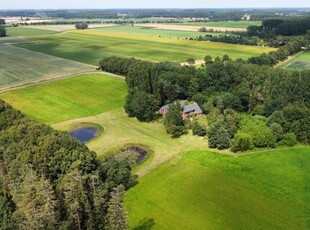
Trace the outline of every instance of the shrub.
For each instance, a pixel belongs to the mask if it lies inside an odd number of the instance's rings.
[[[280,144],[285,146],[292,147],[297,144],[297,142],[296,135],[293,133],[288,133],[284,135],[282,141],[281,140]]]
[[[237,133],[231,144],[231,149],[233,152],[242,151],[240,152],[246,151],[252,149],[253,149],[254,146],[252,136],[246,133]]]
[[[206,128],[205,126],[200,124],[196,121],[195,120],[192,124],[192,127],[193,135],[203,136],[202,137],[206,135]]]
[[[253,109],[252,114],[255,115],[265,116],[266,114],[266,112],[265,105],[258,105]]]
[[[283,136],[283,129],[281,125],[277,123],[272,123],[270,126],[270,128],[273,134],[276,136],[277,140],[278,141],[282,140]]]

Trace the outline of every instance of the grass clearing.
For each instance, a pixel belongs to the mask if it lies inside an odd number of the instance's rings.
[[[236,158],[212,153],[205,151],[193,151],[182,154],[170,161],[160,166],[154,171],[140,179],[138,184],[127,192],[125,202],[129,216],[130,229],[147,229],[148,225],[155,229],[291,229],[310,229],[309,209],[310,194],[308,182],[310,178],[309,170],[310,164],[310,147],[294,148],[286,150],[275,150],[262,154],[249,155]]]
[[[88,30],[84,31],[73,31],[45,36],[36,37],[37,43],[17,45],[25,48],[36,51],[89,64],[97,64],[102,57],[109,56],[115,56],[132,57],[152,61],[170,61],[185,62],[190,56],[200,61],[207,55],[214,57],[218,56],[222,57],[224,54],[228,54],[232,59],[241,58],[246,59],[250,57],[274,50],[273,48],[248,46],[229,44],[210,42],[203,42],[183,40],[163,38],[153,37],[135,34],[132,34]]]
[[[10,46],[6,46],[2,45],[4,46],[0,46],[0,91],[4,91],[13,88],[36,83],[39,82],[67,76],[83,72],[91,71],[94,67],[87,65],[40,53],[21,48]]]
[[[9,103],[16,108],[22,111],[31,117],[39,121],[49,124],[75,118],[95,115],[107,111],[122,107],[124,104],[124,100],[127,90],[125,80],[102,74],[88,74],[45,84],[17,90],[1,94],[0,98]]]
[[[208,149],[208,143],[206,139],[194,136],[190,133],[177,139],[173,139],[170,135],[167,134],[163,124],[159,121],[150,123],[140,123],[137,119],[128,117],[123,108],[120,108],[115,110],[103,113],[92,117],[88,117],[66,121],[53,125],[54,128],[61,130],[71,130],[79,124],[88,123],[94,123],[104,127],[104,134],[86,145],[91,149],[96,152],[101,159],[114,153],[118,150],[127,145],[140,145],[145,146],[152,151],[152,157],[140,166],[136,167],[133,173],[142,176],[157,168],[161,164],[171,159],[184,151],[199,149]],[[222,153],[230,154],[229,151],[218,151]]]
[[[284,62],[279,65],[278,67],[281,67],[286,69],[295,70],[310,70],[310,51],[305,51],[307,52],[301,52],[297,54],[291,58]]]

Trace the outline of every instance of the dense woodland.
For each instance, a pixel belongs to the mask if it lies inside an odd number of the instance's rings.
[[[293,145],[298,141],[304,143],[310,143],[310,71],[292,71],[271,67],[277,63],[284,60],[289,56],[299,51],[303,45],[309,44],[310,39],[309,35],[294,39],[276,51],[256,57],[251,58],[247,61],[240,59],[233,61],[226,54],[222,58],[205,56],[205,66],[199,69],[189,66],[181,66],[176,63],[167,62],[159,63],[153,63],[141,60],[112,57],[103,58],[100,64],[102,70],[126,76],[126,80],[128,87],[128,94],[125,109],[129,116],[137,118],[141,121],[149,122],[156,119],[158,109],[163,105],[180,100],[197,101],[209,117],[209,121],[207,130],[195,123],[194,128],[208,134],[210,147],[215,147],[221,149],[232,147],[233,151],[245,150],[255,147],[274,147],[278,144]],[[169,125],[165,124],[168,132],[175,136],[179,136],[185,133],[183,127],[187,124],[182,124],[175,118],[172,124],[176,130],[175,135],[169,129]],[[254,116],[242,116],[243,112]]]
[[[67,133],[54,130],[50,127],[39,123],[27,117],[0,100],[0,217],[0,223],[1,229],[102,229],[125,229],[126,223],[126,216],[122,209],[122,201],[125,189],[130,179],[130,167],[127,162],[112,161],[106,162],[99,162],[96,158],[96,154],[88,149],[85,145],[70,137]]]

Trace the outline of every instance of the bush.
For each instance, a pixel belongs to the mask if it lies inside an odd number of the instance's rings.
[[[243,152],[248,150],[253,149],[254,146],[252,136],[246,133],[237,133],[231,144],[231,149],[233,152],[237,152],[239,151]]]
[[[196,121],[195,120],[192,124],[192,127],[193,135],[203,136],[202,137],[206,135],[206,128],[205,126],[200,124]]]
[[[255,115],[265,116],[266,114],[266,112],[265,105],[258,105],[253,109],[252,114]]]
[[[271,147],[275,147],[277,137],[274,135],[269,127],[267,127],[266,122],[263,120],[254,118],[254,117],[246,115],[242,115],[241,118],[241,132],[249,134],[252,138],[253,140],[254,146],[260,148]]]
[[[270,126],[270,128],[273,134],[276,136],[277,140],[278,141],[282,140],[283,136],[283,129],[281,125],[277,123],[272,123]]]
[[[297,142],[296,135],[293,133],[288,133],[284,135],[282,141],[279,143],[284,146],[292,147],[297,144]]]

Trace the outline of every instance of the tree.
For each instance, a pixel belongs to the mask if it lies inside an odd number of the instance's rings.
[[[205,65],[212,64],[213,62],[213,60],[211,56],[210,55],[206,55],[208,56],[205,56],[204,61],[205,61]]]
[[[125,211],[124,212],[123,201],[125,191],[123,185],[120,185],[113,189],[111,193],[111,197],[108,203],[108,208],[106,220],[106,229],[109,230],[123,230],[127,229],[128,226],[127,221],[127,215]]]
[[[172,137],[179,137],[182,135],[187,133],[186,129],[185,124],[182,117],[182,108],[179,102],[175,102],[169,105],[169,109],[166,115],[164,122],[165,127],[167,131],[167,133],[172,135]]]
[[[16,206],[18,207],[18,211],[14,214],[19,224],[20,228],[33,229],[55,229],[57,225],[58,218],[57,207],[57,201],[52,186],[49,181],[42,176],[38,178],[36,174],[32,169],[27,174],[24,181],[21,186],[21,190],[15,195]]]
[[[0,37],[5,37],[6,35],[6,31],[5,27],[0,25]]]
[[[222,127],[217,131],[216,142],[217,140],[216,147],[220,150],[221,150],[229,148],[230,144],[230,138],[228,133],[226,129]]]
[[[81,30],[89,29],[88,28],[88,24],[84,22],[80,23],[78,23],[75,25],[76,29]]]
[[[188,64],[193,65],[195,64],[195,59],[193,58],[188,58],[187,61]]]
[[[5,19],[0,19],[0,26],[1,26],[6,24]]]
[[[129,94],[126,99],[125,108],[126,113],[131,117],[135,117],[140,121],[146,122],[150,122],[154,120],[156,117],[156,111],[158,111],[159,107],[159,102],[154,95],[147,93],[143,91],[136,91],[134,92]]]

